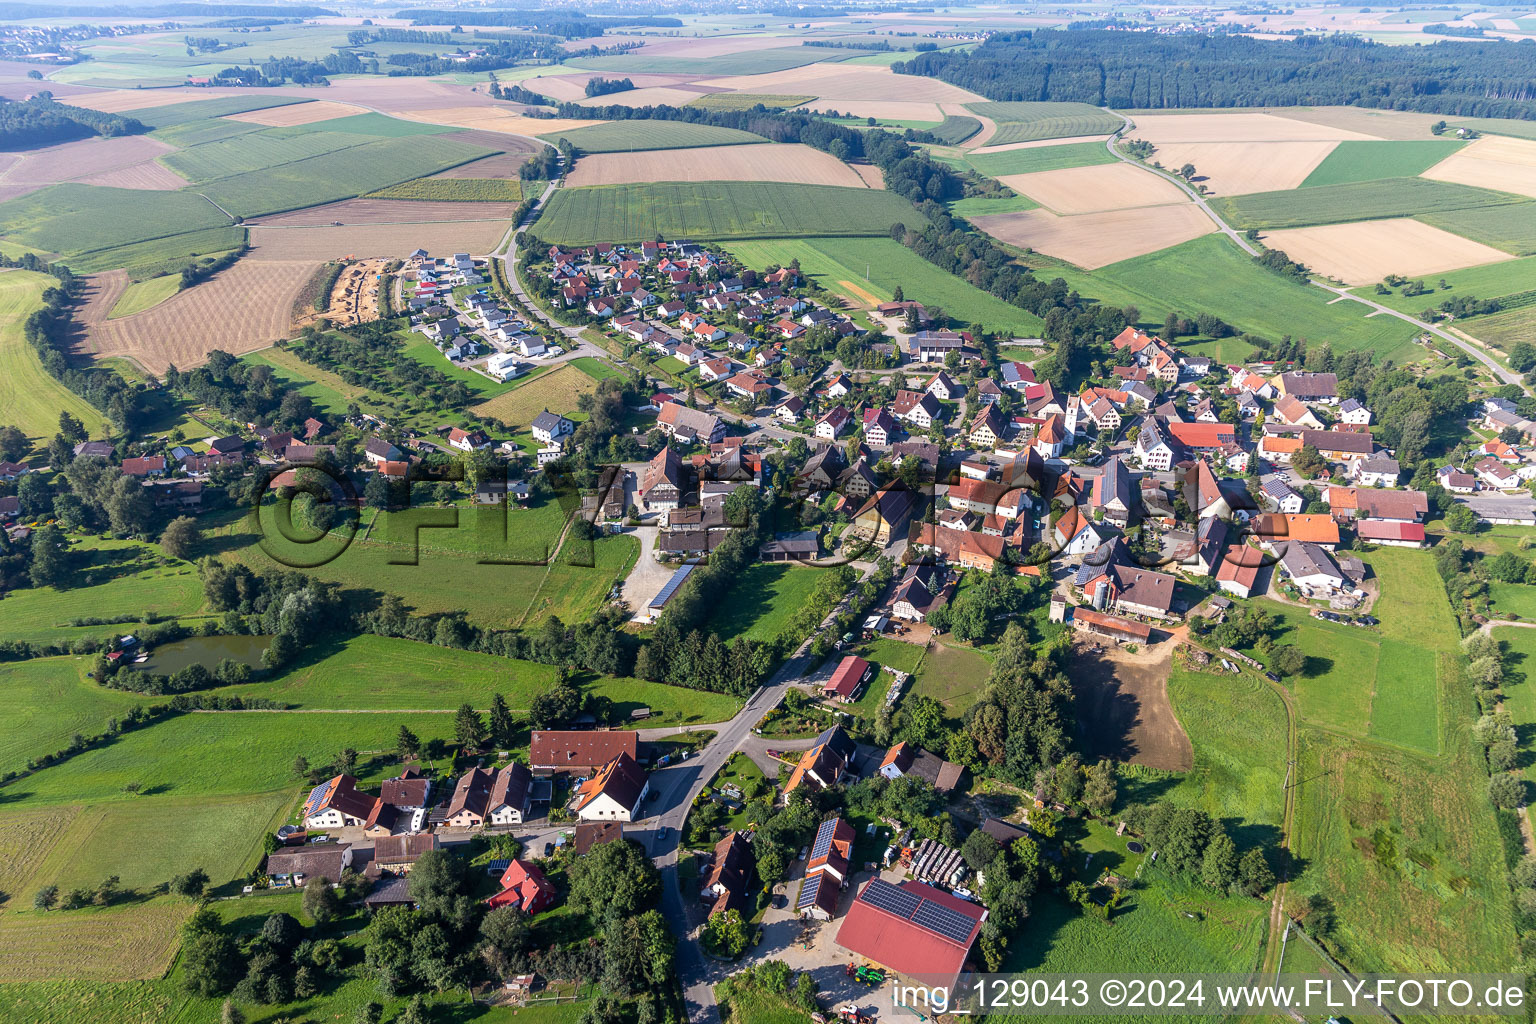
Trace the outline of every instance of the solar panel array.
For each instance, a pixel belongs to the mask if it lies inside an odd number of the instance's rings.
[[[921,898],[910,892],[882,880],[876,879],[870,882],[861,897],[864,902],[902,918],[910,920],[922,902]]]
[[[824,856],[828,853],[839,819],[833,818],[822,823],[819,828],[811,850],[810,856],[812,860]]]
[[[651,603],[650,607],[660,607],[665,605],[672,597],[680,586],[685,582],[696,567],[692,564],[685,564],[677,570]]]
[[[823,877],[823,873],[818,872],[806,877],[799,894],[796,907],[798,911],[802,911],[815,904],[816,899]]]
[[[974,926],[973,919],[953,909],[930,900],[924,900],[917,910],[912,919],[914,923],[959,944],[964,944],[969,938]]]

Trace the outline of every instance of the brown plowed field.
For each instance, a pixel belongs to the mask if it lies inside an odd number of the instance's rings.
[[[1079,730],[1090,760],[1106,757],[1169,771],[1189,771],[1193,766],[1193,746],[1173,710],[1166,690],[1174,643],[1167,641],[1131,655],[1108,644],[1097,654],[1081,639],[1074,641],[1071,668]]]
[[[971,217],[978,228],[1011,245],[1030,248],[1090,270],[1172,246],[1215,231],[1215,224],[1192,203],[1101,212],[1061,218],[1045,209]]]
[[[175,172],[155,161],[149,161],[129,167],[101,173],[78,179],[79,183],[129,189],[169,191],[187,187],[190,183]]]
[[[799,144],[766,143],[629,153],[592,154],[580,158],[566,180],[569,187],[647,182],[748,181],[772,181],[865,188],[869,184],[851,167],[827,153]]]
[[[27,152],[0,176],[0,182],[7,184],[39,183],[44,184],[81,180],[91,176],[128,169],[152,162],[157,156],[173,151],[173,147],[146,136],[141,135],[110,138],[91,138]],[[188,183],[175,175],[179,184],[171,187],[180,187]]]
[[[307,103],[295,104],[227,115],[225,119],[272,127],[298,126],[367,112],[365,108],[351,104],[322,100]]]
[[[212,348],[240,354],[262,348],[291,332],[293,303],[320,260],[267,261],[246,258],[204,283],[183,291],[142,313],[111,320],[106,317],[128,284],[125,272],[116,271],[89,278],[77,322],[81,326],[74,343],[77,351],[96,357],[126,356],[154,374],[162,373],[171,362],[182,369],[203,364]]]
[[[360,198],[249,220],[250,225],[291,227],[330,226],[336,220],[348,227],[470,221],[475,220],[507,220],[516,209],[516,204],[506,203],[444,202]]]
[[[1179,187],[1154,173],[1125,163],[1116,163],[1004,176],[997,179],[1058,214],[1069,215],[1159,205],[1188,203],[1188,197]]]
[[[435,136],[441,140],[457,142],[505,153],[527,155],[536,152],[543,147],[543,143],[524,137],[491,131],[466,130]],[[475,164],[460,165],[459,170],[472,166],[476,166],[479,162]],[[448,176],[454,169],[437,176]]]
[[[527,149],[523,151],[499,153],[467,164],[462,164],[430,176],[434,178],[477,179],[504,178],[517,178],[520,166],[527,160],[530,153]]]
[[[495,248],[505,234],[510,222],[506,220],[329,226],[287,227],[257,226],[250,228],[251,253],[247,259],[257,262],[319,262],[346,257],[404,257],[418,247],[437,253],[467,252],[482,256]]]

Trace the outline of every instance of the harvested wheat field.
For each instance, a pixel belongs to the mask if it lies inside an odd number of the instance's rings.
[[[1076,215],[1111,210],[1189,202],[1189,197],[1177,186],[1154,173],[1125,163],[1117,163],[1005,176],[997,179],[1060,215]]]
[[[885,187],[883,173],[879,168],[871,164],[863,163],[855,163],[848,166],[860,177],[867,187],[875,189],[881,189]]]
[[[1271,231],[1263,235],[1264,242],[1325,275],[1353,286],[1374,283],[1393,273],[1412,277],[1508,260],[1509,254],[1409,218],[1400,218]]]
[[[227,115],[224,119],[272,127],[299,126],[367,112],[367,108],[345,103],[322,100]]]
[[[583,102],[588,100],[585,88],[587,81],[596,78],[614,78],[614,73],[589,71],[572,74],[541,76],[520,80],[517,84],[534,92],[560,101]],[[700,79],[699,75],[655,74],[642,73],[622,76],[629,78],[637,90],[680,85]],[[619,93],[592,99],[599,100],[617,99]]]
[[[1484,136],[1424,172],[1421,177],[1522,195],[1536,197],[1536,141],[1506,137]]]
[[[338,221],[344,226],[420,224],[435,222],[460,222],[480,220],[504,221],[515,212],[517,203],[461,202],[359,198],[263,217],[253,218],[246,222],[250,226],[292,227],[333,226]]]
[[[437,140],[457,142],[507,154],[520,154],[525,157],[543,149],[545,144],[541,140],[492,131],[465,130],[433,136]],[[455,170],[477,165],[477,162],[451,169],[435,176],[448,176]],[[493,175],[469,175],[473,176],[495,176]]]
[[[72,983],[126,981],[161,978],[179,946],[179,929],[194,908],[189,902],[161,900],[115,908],[106,912],[6,914],[0,917],[0,982],[68,981]]]
[[[494,250],[506,233],[511,220],[504,218],[499,220],[474,220],[338,226],[252,226],[250,230],[251,261],[262,262],[323,261],[345,257],[404,257],[418,246],[437,253],[460,252],[482,255]]]
[[[698,84],[725,90],[758,94],[811,95],[822,101],[818,106],[843,108],[838,101],[911,102],[984,102],[985,98],[937,79],[915,76],[897,76],[889,68],[865,65],[815,64],[789,70],[756,75],[726,76],[701,80]]]
[[[858,118],[875,118],[879,120],[933,122],[942,121],[944,116],[938,103],[930,102],[897,100],[879,101],[850,101],[838,102],[817,100],[796,109],[825,111],[832,110]],[[962,115],[980,120],[956,104]]]
[[[518,179],[521,165],[528,160],[529,152],[509,152],[500,153],[442,171],[429,176],[438,179],[486,179],[501,178]]]
[[[0,175],[0,184],[51,184],[82,179],[152,163],[157,156],[174,151],[172,147],[145,135],[87,139],[30,151]],[[187,182],[174,175],[179,184],[170,187],[183,187]]]
[[[868,183],[848,165],[829,154],[800,144],[761,143],[730,146],[629,153],[595,154],[579,158],[565,182],[569,187],[669,181],[767,181],[869,188]]]
[[[1034,140],[1004,144],[993,146],[961,147],[969,150],[968,155],[982,155],[1027,149],[1094,142],[1103,143],[1110,139],[1109,135],[1093,135]],[[964,115],[985,121],[989,120],[972,113]]]
[[[1397,141],[1415,141],[1431,138],[1429,127],[1443,118],[1439,115],[1415,113],[1359,107],[1319,107],[1315,108],[1275,108],[1270,112],[1279,117],[1365,134],[1379,139]]]
[[[683,86],[670,86],[635,89],[588,98],[576,101],[588,106],[599,107],[614,105],[633,107],[658,106],[684,106],[709,92],[716,92],[720,90]]]
[[[148,161],[129,167],[100,173],[77,179],[78,183],[118,188],[163,191],[169,191],[187,187],[190,183],[175,172],[155,161]]]
[[[277,262],[243,258],[233,266],[205,282],[177,294],[143,313],[111,320],[106,318],[127,285],[127,275],[120,271],[89,277],[78,319],[84,334],[76,339],[76,351],[96,357],[126,357],[155,375],[162,373],[171,362],[182,369],[203,364],[212,348],[239,355],[268,345],[291,332],[294,302],[320,261],[316,259]]]
[[[571,130],[600,122],[595,120],[573,119],[540,119],[518,115],[501,108],[477,106],[426,108],[393,111],[393,115],[401,119],[433,124],[461,127],[466,129],[529,136]]]
[[[1206,185],[1214,195],[1230,195],[1296,189],[1338,144],[1334,141],[1315,140],[1286,142],[1180,143],[1160,145],[1153,157],[1166,168],[1176,169],[1187,163],[1196,167],[1195,181]]]
[[[1030,248],[1089,270],[1167,248],[1217,230],[1211,219],[1192,203],[1156,206],[1063,217],[1042,209],[969,218],[978,228],[1011,245]]]
[[[1369,140],[1376,137],[1365,133],[1263,113],[1237,112],[1233,113],[1167,114],[1130,114],[1134,126],[1125,133],[1126,138],[1147,140],[1159,146],[1179,142],[1260,142]]]
[[[216,96],[233,94],[236,90],[225,90],[189,87],[180,89],[145,89],[93,90],[89,93],[71,96],[69,104],[110,113],[119,113],[180,103],[197,98],[211,98]]]

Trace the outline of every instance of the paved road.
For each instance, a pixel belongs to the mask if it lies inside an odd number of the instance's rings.
[[[1452,344],[1485,366],[1500,380],[1507,384],[1518,384],[1528,395],[1533,392],[1524,383],[1520,375],[1504,367],[1479,347],[1429,323],[1383,305],[1369,298],[1351,293],[1348,289],[1314,278],[1309,278],[1309,283],[1338,297],[1332,301],[1346,300],[1361,303],[1373,311],[1370,315],[1387,315],[1403,321]],[[1202,195],[1179,175],[1152,167],[1121,152],[1115,145],[1133,122],[1126,115],[1104,108],[1122,120],[1125,125],[1105,142],[1107,150],[1119,160],[1161,176],[1183,190],[1225,235],[1251,256],[1260,256],[1260,251],[1216,212]]]
[[[517,297],[535,317],[567,338],[573,340],[581,338],[584,328],[578,326],[568,326],[554,319],[532,300],[525,290],[518,275],[517,250],[518,239],[526,228],[532,223],[541,208],[560,183],[555,179],[546,184],[545,190],[529,208],[522,221],[512,227],[492,257],[502,260],[509,286]]]

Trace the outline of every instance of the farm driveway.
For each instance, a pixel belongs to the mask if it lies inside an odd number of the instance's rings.
[[[1175,640],[1167,640],[1134,653],[1083,639],[1074,640],[1071,673],[1085,747],[1092,759],[1104,756],[1166,770],[1187,771],[1193,766],[1192,745],[1170,706],[1167,686]]]

